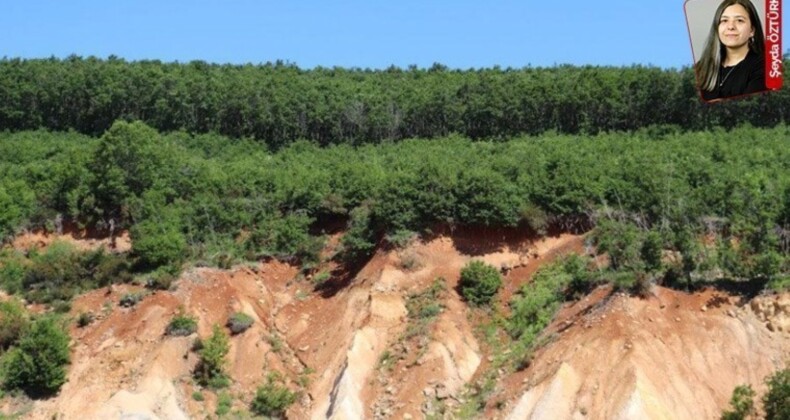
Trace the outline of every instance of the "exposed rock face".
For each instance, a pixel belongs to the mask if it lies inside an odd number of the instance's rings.
[[[730,300],[711,291],[690,295],[657,287],[654,298],[643,300],[626,296],[617,296],[598,310],[579,317],[574,327],[565,331],[559,339],[545,348],[534,360],[524,380],[527,385],[506,418],[516,419],[596,418],[633,419],[719,418],[737,384],[750,384],[758,391],[763,390],[763,378],[784,366],[790,354],[790,342],[783,333],[772,332],[767,326],[781,316],[787,296],[762,298],[751,304],[758,316],[743,308],[734,310]],[[719,301],[718,305],[701,310],[705,303]]]
[[[765,322],[768,329],[772,331],[782,332],[790,334],[790,294],[781,294],[779,295],[759,296],[751,301],[750,308],[761,321]]]

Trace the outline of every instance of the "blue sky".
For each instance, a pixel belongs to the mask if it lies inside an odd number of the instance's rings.
[[[332,66],[382,68],[392,65],[428,67],[436,62],[455,68],[550,66],[557,64],[631,65],[640,64],[679,68],[690,64],[692,59],[682,0],[615,0],[603,1],[509,0],[469,1],[368,0],[280,1],[227,0],[223,1],[187,0],[84,0],[3,0],[0,9],[0,56],[29,58],[64,57],[73,54],[105,58],[112,54],[129,60],[154,59],[185,62],[197,59],[217,63],[262,63],[280,59],[307,68]]]

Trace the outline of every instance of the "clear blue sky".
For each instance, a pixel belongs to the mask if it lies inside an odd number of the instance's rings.
[[[154,59],[185,62],[197,59],[217,63],[262,63],[280,59],[306,68],[334,66],[384,68],[390,65],[427,67],[436,62],[455,68],[546,66],[561,64],[631,65],[636,63],[679,68],[692,62],[682,0],[612,0],[608,1],[506,0],[473,1],[469,0],[307,0],[303,1],[235,0],[215,1],[187,0],[0,0],[0,56],[29,58],[64,57],[72,54],[105,58],[112,54],[129,60]]]

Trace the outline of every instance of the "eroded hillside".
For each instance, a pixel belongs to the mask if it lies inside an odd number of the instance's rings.
[[[499,298],[504,304],[541,264],[569,252],[584,253],[584,237],[566,234],[537,240],[524,235],[466,231],[436,236],[398,250],[379,250],[364,266],[348,274],[338,270],[317,290],[310,278],[301,278],[298,268],[274,261],[222,270],[196,267],[183,274],[173,290],[150,293],[131,309],[118,306],[122,295],[143,289],[125,285],[101,289],[83,295],[74,302],[71,315],[91,311],[98,319],[84,328],[72,327],[72,359],[67,382],[55,398],[33,402],[26,410],[25,418],[155,418],[166,419],[213,417],[219,393],[229,393],[235,410],[247,410],[257,388],[273,370],[282,373],[289,388],[299,392],[299,399],[287,411],[288,418],[451,418],[462,414],[490,418],[717,418],[737,384],[749,383],[762,392],[762,378],[785,365],[790,355],[790,296],[765,296],[748,302],[714,289],[692,294],[656,287],[648,298],[631,297],[601,286],[581,300],[567,304],[546,331],[547,343],[536,352],[528,368],[520,371],[493,363],[506,349],[490,345],[481,329],[489,317],[485,311],[469,309],[456,290],[460,270],[470,259],[482,259],[507,273]],[[191,348],[196,337],[208,337],[213,324],[224,325],[230,315],[241,310],[256,320],[250,329],[231,338],[228,367],[232,383],[228,390],[216,392],[199,388],[191,375],[199,358]],[[171,337],[163,334],[170,319],[181,311],[198,317],[198,332],[189,337]],[[496,384],[477,411],[468,411],[472,385],[483,378],[494,378]],[[196,392],[205,397],[204,402],[193,398]],[[432,302],[434,311],[423,310]]]

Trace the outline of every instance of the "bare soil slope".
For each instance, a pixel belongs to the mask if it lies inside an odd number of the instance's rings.
[[[232,337],[228,362],[234,409],[245,410],[268,372],[279,371],[290,389],[300,391],[300,399],[286,412],[290,419],[425,418],[439,401],[449,411],[464,401],[464,387],[490,367],[491,354],[474,329],[480,314],[473,314],[455,291],[461,267],[471,259],[480,258],[508,272],[500,298],[505,303],[539,266],[566,252],[584,252],[584,237],[567,234],[536,240],[525,234],[466,231],[443,235],[396,250],[380,250],[361,269],[347,274],[338,270],[319,290],[294,267],[273,261],[225,270],[198,268],[187,271],[178,281],[175,290],[151,293],[133,308],[121,308],[117,302],[134,286],[118,286],[85,294],[73,304],[72,316],[90,310],[99,318],[85,328],[72,327],[72,362],[67,383],[56,397],[33,403],[25,418],[48,419],[56,417],[68,419],[146,418],[157,419],[202,418],[214,415],[217,394],[200,389],[191,377],[198,358],[191,348],[195,337],[208,337],[213,323],[223,325],[234,311],[243,311],[257,320],[251,329]],[[479,416],[490,418],[717,418],[736,384],[751,382],[759,391],[762,378],[785,364],[790,347],[786,325],[790,316],[789,298],[766,298],[755,304],[738,306],[737,298],[712,291],[690,294],[659,288],[649,300],[620,295],[603,288],[565,309],[549,328],[555,339],[537,353],[529,369],[514,373],[501,372],[497,390]],[[437,281],[442,278],[446,288],[436,299],[442,310],[422,323],[407,313],[411,301]],[[182,310],[199,318],[199,332],[191,337],[170,337],[163,334],[172,316]],[[207,399],[197,402],[191,395],[199,390]]]

